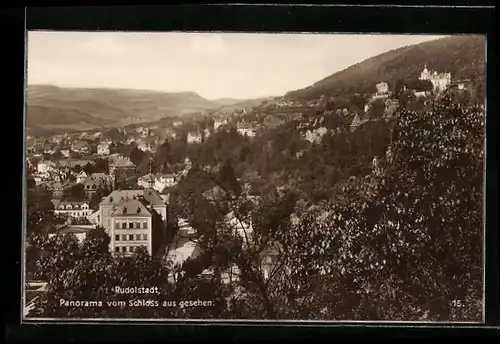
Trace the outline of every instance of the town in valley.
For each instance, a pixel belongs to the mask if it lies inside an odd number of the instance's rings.
[[[482,318],[482,266],[484,122],[484,83],[469,61],[438,62],[442,55],[420,56],[409,47],[394,53],[399,75],[380,62],[387,76],[378,70],[370,74],[347,68],[344,76],[328,84],[328,78],[310,87],[252,101],[218,102],[196,110],[157,116],[149,120],[133,113],[112,124],[110,118],[85,126],[45,125],[41,119],[49,105],[40,101],[41,93],[61,95],[55,86],[28,85],[25,165],[26,219],[24,315],[29,318],[159,318],[349,320],[474,321]],[[448,37],[417,44],[446,52],[467,44],[481,47],[482,37]],[[100,302],[100,307],[76,306],[76,301]],[[183,307],[144,307],[148,299],[150,306],[169,302]],[[461,298],[466,307],[454,307],[448,298]],[[41,103],[30,106],[30,89],[38,87],[34,98]],[[30,111],[38,111],[36,125],[30,125]],[[157,292],[124,293],[125,289]],[[116,301],[119,306],[106,306]]]

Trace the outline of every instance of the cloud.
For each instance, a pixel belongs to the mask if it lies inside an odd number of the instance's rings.
[[[81,44],[80,47],[83,50],[87,52],[100,54],[111,55],[120,55],[128,52],[128,48],[121,44],[111,37],[102,35],[104,36],[100,36],[92,37]]]
[[[191,42],[189,47],[191,51],[196,54],[200,54],[212,56],[221,56],[227,54],[227,48],[225,44],[224,39],[219,35],[208,35],[210,36],[202,35],[204,36],[195,37]]]

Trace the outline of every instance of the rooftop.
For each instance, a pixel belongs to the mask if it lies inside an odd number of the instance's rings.
[[[145,201],[152,205],[165,205],[165,203],[158,192],[153,189],[148,188],[143,190],[115,190],[110,194],[106,197],[105,197],[101,203],[103,205],[116,205],[120,204],[128,199],[131,200],[140,196],[144,197]]]
[[[43,160],[38,163],[39,165],[42,164],[51,165],[55,166],[56,165],[55,162],[48,160]]]
[[[140,177],[139,179],[143,181],[154,181],[155,179],[155,175],[151,173],[149,173],[145,175]]]
[[[103,173],[94,173],[90,175],[90,178],[93,179],[108,179],[109,176],[107,174]]]
[[[84,166],[90,163],[91,164],[94,162],[90,160],[68,159],[62,159],[64,160],[59,160],[59,164],[63,167],[69,166],[72,167],[79,165],[83,167]]]
[[[118,160],[113,161],[111,165],[115,167],[135,167],[136,165],[134,163],[127,159],[123,158],[116,159]]]
[[[126,216],[131,217],[129,216],[140,217],[151,217],[151,212],[145,207],[143,203],[136,199],[130,199],[121,203],[117,207],[112,210],[112,216]]]

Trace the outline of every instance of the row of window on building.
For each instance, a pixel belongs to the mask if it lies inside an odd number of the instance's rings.
[[[60,211],[56,211],[56,214],[65,214],[74,217],[82,217],[90,215],[90,212],[86,211],[65,211],[67,212]]]
[[[115,246],[115,252],[120,253],[118,252],[124,253],[131,252],[135,252],[140,246],[147,247],[142,245],[138,245],[136,246]]]
[[[147,227],[147,221],[137,222],[139,221],[132,221],[128,222],[116,221],[115,224],[115,228],[118,229],[146,229]]]
[[[148,234],[123,234],[121,235],[115,235],[115,241],[141,241],[148,240],[147,235]]]

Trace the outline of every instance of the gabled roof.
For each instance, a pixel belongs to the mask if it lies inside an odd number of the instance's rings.
[[[165,205],[165,203],[161,196],[156,190],[149,188],[142,190],[144,199],[150,204],[154,206],[155,205]]]
[[[361,124],[361,120],[359,115],[360,114],[356,113],[351,123],[351,126],[357,126]]]
[[[39,162],[38,161],[38,165],[43,164],[54,166],[56,165],[56,163],[52,161],[48,160],[43,160]]]
[[[90,176],[90,178],[95,180],[99,179],[103,179],[105,180],[109,179],[109,176],[104,173],[92,173]]]
[[[97,180],[93,179],[87,179],[83,185],[84,185],[84,189],[97,189],[101,184],[101,182]]]
[[[154,181],[155,179],[155,175],[150,173],[149,173],[145,175],[140,177],[139,179],[143,181],[149,182],[150,181]]]
[[[71,205],[72,209],[81,209],[82,206],[85,205],[89,206],[89,203],[87,202],[66,201],[61,201],[57,204],[57,208],[60,208],[64,206],[65,208],[69,205]]]
[[[146,202],[154,206],[157,205],[165,205],[165,203],[157,191],[150,188],[142,190],[115,190],[105,197],[101,203],[101,205],[117,205],[123,202],[130,200],[136,199],[142,196]]]
[[[136,199],[131,199],[120,203],[115,209],[114,207],[111,216],[136,217],[151,217],[151,212],[147,209],[143,203]]]
[[[88,148],[88,146],[89,146],[87,142],[83,141],[77,141],[72,144],[73,149],[77,149]]]
[[[60,202],[60,200],[58,199],[52,199],[51,201],[54,207],[55,210],[58,206]]]
[[[175,178],[175,175],[173,174],[157,174],[156,177],[157,179],[164,178]]]
[[[116,159],[118,160],[113,161],[111,165],[115,167],[135,167],[136,165],[134,163],[127,159],[122,158]]]

